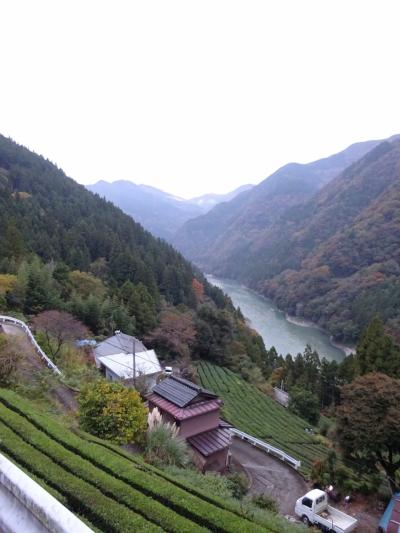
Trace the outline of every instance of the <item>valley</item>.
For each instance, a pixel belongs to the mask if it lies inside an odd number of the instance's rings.
[[[300,322],[288,319],[283,311],[279,310],[273,301],[232,280],[224,280],[210,275],[206,277],[208,281],[224,291],[232,300],[235,306],[240,308],[245,318],[249,321],[249,325],[261,335],[267,348],[274,346],[279,354],[285,355],[289,353],[294,356],[298,353],[302,353],[307,344],[317,351],[321,357],[340,362],[344,359],[345,355],[344,351],[332,345],[328,334],[313,324],[304,324]]]

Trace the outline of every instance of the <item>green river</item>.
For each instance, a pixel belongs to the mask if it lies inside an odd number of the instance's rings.
[[[307,343],[320,354],[320,358],[325,357],[329,360],[342,361],[345,356],[345,348],[341,349],[332,345],[328,334],[312,324],[290,319],[286,317],[285,313],[279,310],[273,302],[239,283],[232,280],[222,280],[210,275],[206,277],[209,282],[220,288],[230,296],[235,306],[239,307],[251,326],[261,335],[267,348],[274,346],[279,353],[285,355],[289,353],[293,356],[303,351]]]

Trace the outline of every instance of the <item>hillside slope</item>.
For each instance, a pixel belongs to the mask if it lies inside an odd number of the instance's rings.
[[[329,330],[337,339],[352,342],[357,340],[361,331],[376,314],[381,316],[390,332],[399,339],[400,295],[399,273],[400,228],[399,221],[400,140],[394,137],[371,148],[376,143],[361,145],[357,151],[352,150],[351,157],[360,155],[364,149],[370,149],[365,155],[348,166],[338,175],[312,194],[304,193],[304,179],[302,191],[293,196],[293,186],[289,202],[283,205],[283,196],[272,196],[272,181],[269,186],[268,202],[252,202],[263,214],[258,224],[254,219],[237,214],[237,205],[233,206],[230,223],[225,231],[215,237],[206,254],[196,260],[218,275],[238,279],[274,299],[279,306],[290,314],[306,318]],[[284,184],[290,183],[283,170],[278,171],[281,181],[276,187],[281,191]],[[242,201],[242,211],[246,214],[250,199],[243,196],[236,199]],[[301,169],[307,175],[307,165]],[[321,167],[318,161],[313,169]],[[312,172],[306,179],[310,183]],[[266,186],[273,176],[264,182]],[[208,216],[216,214],[216,208]],[[193,226],[196,221],[185,224]]]
[[[128,181],[119,180],[111,183],[100,181],[92,185],[87,186],[87,189],[103,197],[112,202],[123,210],[127,214],[143,225],[147,230],[157,236],[170,240],[175,232],[188,220],[204,213],[204,208],[199,205],[172,196],[160,190],[142,185],[137,185]]]
[[[287,209],[300,205],[349,165],[361,157],[375,146],[379,141],[370,141],[353,145],[338,154],[307,164],[291,163],[283,167],[255,187],[240,194],[229,202],[218,205],[208,213],[195,219],[188,221],[177,233],[173,241],[174,245],[187,257],[205,270],[227,277],[244,278],[241,271],[247,267],[253,249],[259,250],[267,238],[266,233],[273,224],[280,219]]]
[[[0,389],[0,451],[23,468],[73,512],[82,516],[97,531],[118,533],[139,532],[205,533],[212,531],[227,533],[263,532],[288,533],[298,530],[283,519],[265,512],[262,518],[246,517],[239,504],[213,497],[145,463],[140,456],[127,455],[118,447],[82,432],[78,435],[48,416],[32,409],[30,402],[5,389]]]
[[[99,198],[68,177],[52,163],[0,135],[0,224],[3,229],[0,239],[0,258],[35,253],[44,261],[63,261],[72,269],[88,271],[92,263],[102,258],[107,262],[107,269],[113,280],[141,282],[154,291],[159,291],[173,303],[188,303],[192,297],[191,285],[193,271],[189,263],[169,245],[156,239],[111,203]],[[175,277],[169,288],[167,280],[171,268]]]
[[[245,326],[229,300],[221,291],[212,286],[169,244],[153,236],[111,203],[90,192],[67,176],[53,164],[0,135],[0,273],[8,274],[9,284],[0,294],[0,312],[20,312],[30,317],[48,309],[66,310],[84,322],[95,335],[108,335],[117,329],[143,336],[155,330],[161,333],[156,345],[162,354],[172,357],[185,353],[211,358],[224,356],[228,360],[238,340],[244,342],[246,353],[257,365],[256,359],[261,360],[265,351],[262,341]],[[187,328],[184,343],[176,332],[183,322]],[[174,335],[178,335],[179,343],[173,342]]]
[[[297,219],[296,230],[284,231],[285,241],[269,247],[269,257],[264,256],[262,275],[253,279],[267,295],[274,298],[280,306],[293,314],[297,314],[318,322],[322,326],[328,328],[336,337],[346,340],[357,340],[361,330],[376,315],[380,315],[394,336],[398,336],[400,320],[400,140],[383,143],[345,171],[302,207],[302,220]],[[277,276],[273,276],[278,264],[280,268]]]
[[[306,476],[310,475],[314,461],[326,459],[329,450],[315,439],[313,435],[306,431],[310,424],[280,405],[273,399],[259,391],[256,387],[246,382],[236,374],[226,369],[203,361],[198,367],[198,373],[202,386],[216,392],[223,400],[223,415],[226,420],[242,431],[258,438],[284,451],[301,462],[300,472]]]
[[[208,194],[188,200],[176,197],[156,188],[144,185],[138,185],[129,181],[118,180],[111,183],[101,180],[92,185],[88,185],[87,189],[113,203],[154,235],[165,239],[171,243],[176,232],[189,220],[206,213],[217,204],[231,200],[243,191],[250,189],[252,185],[245,185],[226,194]]]

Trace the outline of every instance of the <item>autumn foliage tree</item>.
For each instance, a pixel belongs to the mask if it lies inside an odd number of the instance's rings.
[[[147,409],[141,399],[139,394],[136,390],[128,388],[119,383],[114,383],[102,380],[87,385],[81,392],[79,396],[79,417],[80,425],[84,430],[101,438],[112,440],[120,444],[126,444],[132,442],[142,442],[147,426]]]
[[[364,465],[371,471],[383,469],[386,473],[393,489],[394,488],[396,472],[400,467],[400,381],[384,374],[372,373],[355,379],[351,384],[342,387],[342,403],[337,410],[337,438],[346,456]]]
[[[151,334],[147,336],[146,341],[156,348],[168,351],[168,355],[175,357],[186,357],[190,354],[190,349],[195,340],[196,332],[191,312],[180,312],[173,309],[168,309],[162,312],[161,317],[160,324]]]
[[[196,302],[199,303],[203,302],[204,298],[204,285],[195,278],[193,278],[192,283],[192,289],[196,299]]]
[[[71,315],[65,312],[52,310],[42,312],[33,319],[32,323],[34,330],[42,334],[46,343],[46,347],[49,351],[52,357],[57,357],[65,344],[81,338],[86,338],[89,334],[89,330]]]

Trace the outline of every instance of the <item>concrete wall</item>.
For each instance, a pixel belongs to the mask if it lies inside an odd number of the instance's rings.
[[[201,415],[181,421],[180,428],[180,435],[185,438],[193,436],[218,427],[219,423],[219,408],[217,410]]]
[[[26,474],[0,453],[0,532],[5,533],[43,533],[47,532],[58,533],[89,533],[93,531]]]

